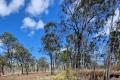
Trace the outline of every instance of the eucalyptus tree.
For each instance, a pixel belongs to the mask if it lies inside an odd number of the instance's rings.
[[[26,73],[27,74],[28,74],[28,70],[31,63],[29,62],[32,62],[33,58],[31,54],[28,49],[23,46],[23,45],[19,43],[17,39],[10,33],[9,32],[5,32],[0,35],[0,39],[3,45],[3,46],[0,47],[3,49],[4,57],[2,56],[0,56],[0,61],[1,61],[0,65],[2,69],[5,64],[3,63],[7,63],[7,66],[8,64],[10,68],[13,68],[9,70],[16,70],[12,67],[16,67],[19,66],[19,63],[21,67],[21,71],[23,75],[25,69]],[[18,62],[18,66],[17,64]]]
[[[45,29],[45,33],[43,37],[42,38],[43,45],[45,52],[46,50],[50,58],[51,64],[51,75],[55,74],[54,73],[55,63],[55,57],[56,53],[59,49],[60,45],[59,40],[59,36],[58,38],[57,34],[55,34],[54,30],[56,29],[54,29],[56,25],[54,25],[56,24],[51,22],[47,24],[46,24],[45,28],[43,29]]]
[[[119,65],[120,63],[119,64],[120,61],[120,31],[118,30],[113,30],[110,34],[110,38],[109,42],[110,50],[112,54],[115,59],[115,63],[116,61]]]
[[[24,59],[24,64],[26,65],[24,65],[27,76],[28,75],[30,66],[29,67],[31,60],[32,62],[32,57],[30,56],[32,56],[30,52],[27,50],[26,51],[27,54],[25,54]]]
[[[99,32],[104,27],[105,23],[110,16],[114,15],[113,9],[112,11],[111,9],[112,5],[116,6],[118,1],[119,0],[107,0],[109,1],[103,0],[64,0],[62,6],[62,11],[64,15],[62,21],[63,26],[66,27],[66,31],[69,31],[67,32],[72,33],[76,35],[77,39],[77,52],[79,56],[83,56],[81,55],[84,51],[82,50],[81,52],[81,48],[84,47],[85,43],[84,45],[84,40],[86,40],[85,42],[87,43],[88,38],[92,37],[91,36],[90,34],[95,34]]]
[[[21,73],[24,74],[24,68],[26,72],[26,74],[28,74],[28,72],[29,66],[31,61],[32,63],[32,58],[33,60],[31,53],[27,50],[29,49],[24,48],[21,44],[17,44],[15,48],[16,52],[15,56],[16,60],[20,63],[21,69]]]
[[[0,76],[2,72],[2,76],[3,75],[5,74],[4,70],[6,65],[7,66],[8,65],[5,57],[6,56],[0,55]]]
[[[20,63],[21,69],[21,74],[25,73],[24,72],[24,55],[26,54],[25,50],[23,46],[18,44],[17,46],[16,44],[16,58],[19,63]]]
[[[84,52],[85,52],[87,47],[86,46],[91,39],[92,39],[92,35],[98,34],[100,31],[104,31],[104,28],[108,19],[111,19],[111,21],[112,22],[111,16],[113,19],[113,17],[115,14],[116,9],[120,8],[119,7],[119,5],[120,1],[118,0],[64,0],[61,6],[62,6],[62,10],[63,14],[62,18],[61,23],[62,24],[64,28],[62,29],[66,28],[65,31],[66,32],[73,34],[75,34],[75,35],[77,39],[77,48],[76,46],[77,50],[77,56],[80,56],[79,61],[84,62]],[[108,71],[106,70],[106,80],[108,80],[107,75],[108,77]],[[110,26],[109,27],[113,26],[112,23],[110,23]],[[107,57],[109,57],[110,53],[109,55]],[[80,63],[77,64],[80,65]],[[106,58],[108,59],[110,58]],[[106,60],[108,61],[110,60]],[[107,69],[109,68],[105,68]]]
[[[38,65],[41,71],[46,71],[49,67],[49,65],[45,57],[41,57],[39,60]]]
[[[111,78],[109,77],[111,68],[110,68],[112,60],[113,55],[113,53],[115,58],[116,56],[116,51],[118,51],[117,48],[119,49],[119,38],[118,34],[119,36],[119,31],[117,31],[118,28],[113,24],[115,24],[114,19],[115,14],[116,16],[115,11],[118,11],[116,10],[120,8],[118,5],[118,2],[120,5],[120,1],[118,0],[113,0],[113,3],[111,3],[112,14],[110,16],[112,17],[110,18],[111,20],[109,28],[110,32],[108,38],[109,36],[109,40],[107,42],[107,47],[108,45],[107,49],[107,53],[106,56],[107,54],[106,58],[106,62],[105,69],[106,67],[105,72],[105,80],[109,80]],[[118,45],[116,45],[116,42],[118,42]],[[120,15],[119,11],[117,14],[119,13],[119,15]]]
[[[10,67],[12,66],[8,63],[7,58],[4,54],[0,55],[0,77],[2,72],[2,75],[5,75],[6,68]]]
[[[29,60],[30,65],[29,63],[30,69],[30,71],[33,72],[37,71],[38,73],[37,61],[37,59],[36,58],[32,56],[30,62]]]
[[[7,61],[9,61],[10,66],[11,64],[11,69],[13,66],[12,65],[14,61],[14,56],[15,50],[14,49],[17,42],[17,40],[12,34],[8,32],[5,32],[0,35],[0,39],[3,44],[3,46],[2,47],[5,53],[5,55],[7,59]]]
[[[88,38],[90,32],[92,32],[93,27],[91,25],[92,20],[97,18],[96,16],[99,14],[96,14],[100,12],[100,11],[103,12],[102,8],[99,12],[96,12],[99,10],[95,8],[97,7],[97,8],[101,6],[102,5],[94,5],[97,4],[101,3],[98,1],[82,0],[81,1],[77,0],[64,0],[63,4],[62,5],[62,10],[64,14],[64,19],[62,21],[63,26],[66,27],[66,31],[67,31],[72,34],[75,34],[76,38],[76,46],[77,44],[76,49],[77,49],[76,53],[77,51],[77,56],[81,57],[80,59],[79,57],[78,64],[80,68],[80,61],[84,59],[81,59],[83,55],[84,52],[83,49],[81,49],[84,45],[83,46],[84,39],[85,41],[87,37]]]

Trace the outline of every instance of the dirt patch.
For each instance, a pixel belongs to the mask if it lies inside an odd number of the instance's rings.
[[[0,77],[0,80],[40,80],[42,78],[49,76],[49,73],[42,72],[40,73],[31,73],[28,75],[12,75],[4,76]]]

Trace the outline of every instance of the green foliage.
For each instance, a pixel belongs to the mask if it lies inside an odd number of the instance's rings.
[[[56,26],[57,25],[53,22],[50,22],[46,24],[44,28],[45,32],[49,32],[51,30],[49,29],[54,29]]]
[[[42,72],[44,70],[45,71],[48,67],[49,69],[49,64],[47,62],[45,57],[41,57],[38,61],[38,65],[40,69],[41,67]]]
[[[110,34],[110,38],[109,43],[110,49],[114,56],[115,56],[116,60],[120,60],[120,32],[118,31],[112,31]]]
[[[65,63],[67,63],[69,59],[69,57],[68,53],[69,55],[68,51],[64,51],[60,53],[58,59],[59,57],[59,60]]]
[[[7,64],[6,60],[4,56],[0,55],[0,66],[3,66]]]
[[[53,52],[59,48],[61,46],[59,44],[57,35],[53,33],[49,33],[51,34],[45,34],[45,37],[44,35],[42,39],[43,45],[45,50],[49,52]]]
[[[28,49],[26,49],[23,45],[19,43],[15,37],[10,33],[6,32],[5,32],[0,35],[0,39],[4,45],[3,47],[4,51],[5,52],[3,57],[0,57],[0,64],[2,67],[3,69],[4,67],[5,66],[10,67],[12,70],[15,64],[16,65],[14,62],[17,62],[20,66],[21,64],[22,70],[24,66],[24,68],[25,68],[27,73],[28,73],[28,69],[31,61],[32,61],[32,56],[30,52],[29,53]],[[22,71],[23,73],[23,70]],[[3,72],[4,74],[4,71]]]
[[[14,48],[14,47],[17,42],[17,40],[11,33],[6,32],[2,33],[2,35],[0,36],[0,40],[1,40],[3,44],[5,44],[6,47],[10,49]]]

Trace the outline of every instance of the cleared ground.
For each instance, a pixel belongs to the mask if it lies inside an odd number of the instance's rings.
[[[31,73],[28,75],[14,75],[16,74],[12,75],[2,76],[1,75],[0,80],[53,80],[53,76],[50,76],[50,73],[40,72],[42,73]],[[119,78],[112,78],[109,80],[120,80],[120,76]],[[86,80],[89,80],[87,77]],[[102,79],[97,79],[100,80],[104,80]],[[58,78],[57,80],[59,80]],[[56,80],[56,79],[55,78],[55,80]]]
[[[42,72],[40,73],[31,73],[28,75],[9,75],[0,77],[0,80],[42,80],[50,75],[48,74],[50,73],[46,73]]]

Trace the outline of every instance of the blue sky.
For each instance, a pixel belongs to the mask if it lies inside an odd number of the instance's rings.
[[[58,22],[59,21],[60,7],[60,2],[62,1],[56,0],[0,0],[0,34],[4,32],[9,32],[13,34],[18,40],[20,43],[24,45],[27,49],[33,48],[32,52],[33,56],[37,57],[43,56],[43,55],[42,51],[40,54],[38,51],[38,47],[39,49],[42,45],[40,41],[40,39],[42,36],[44,32],[44,30],[43,29],[45,24],[50,21]]]

